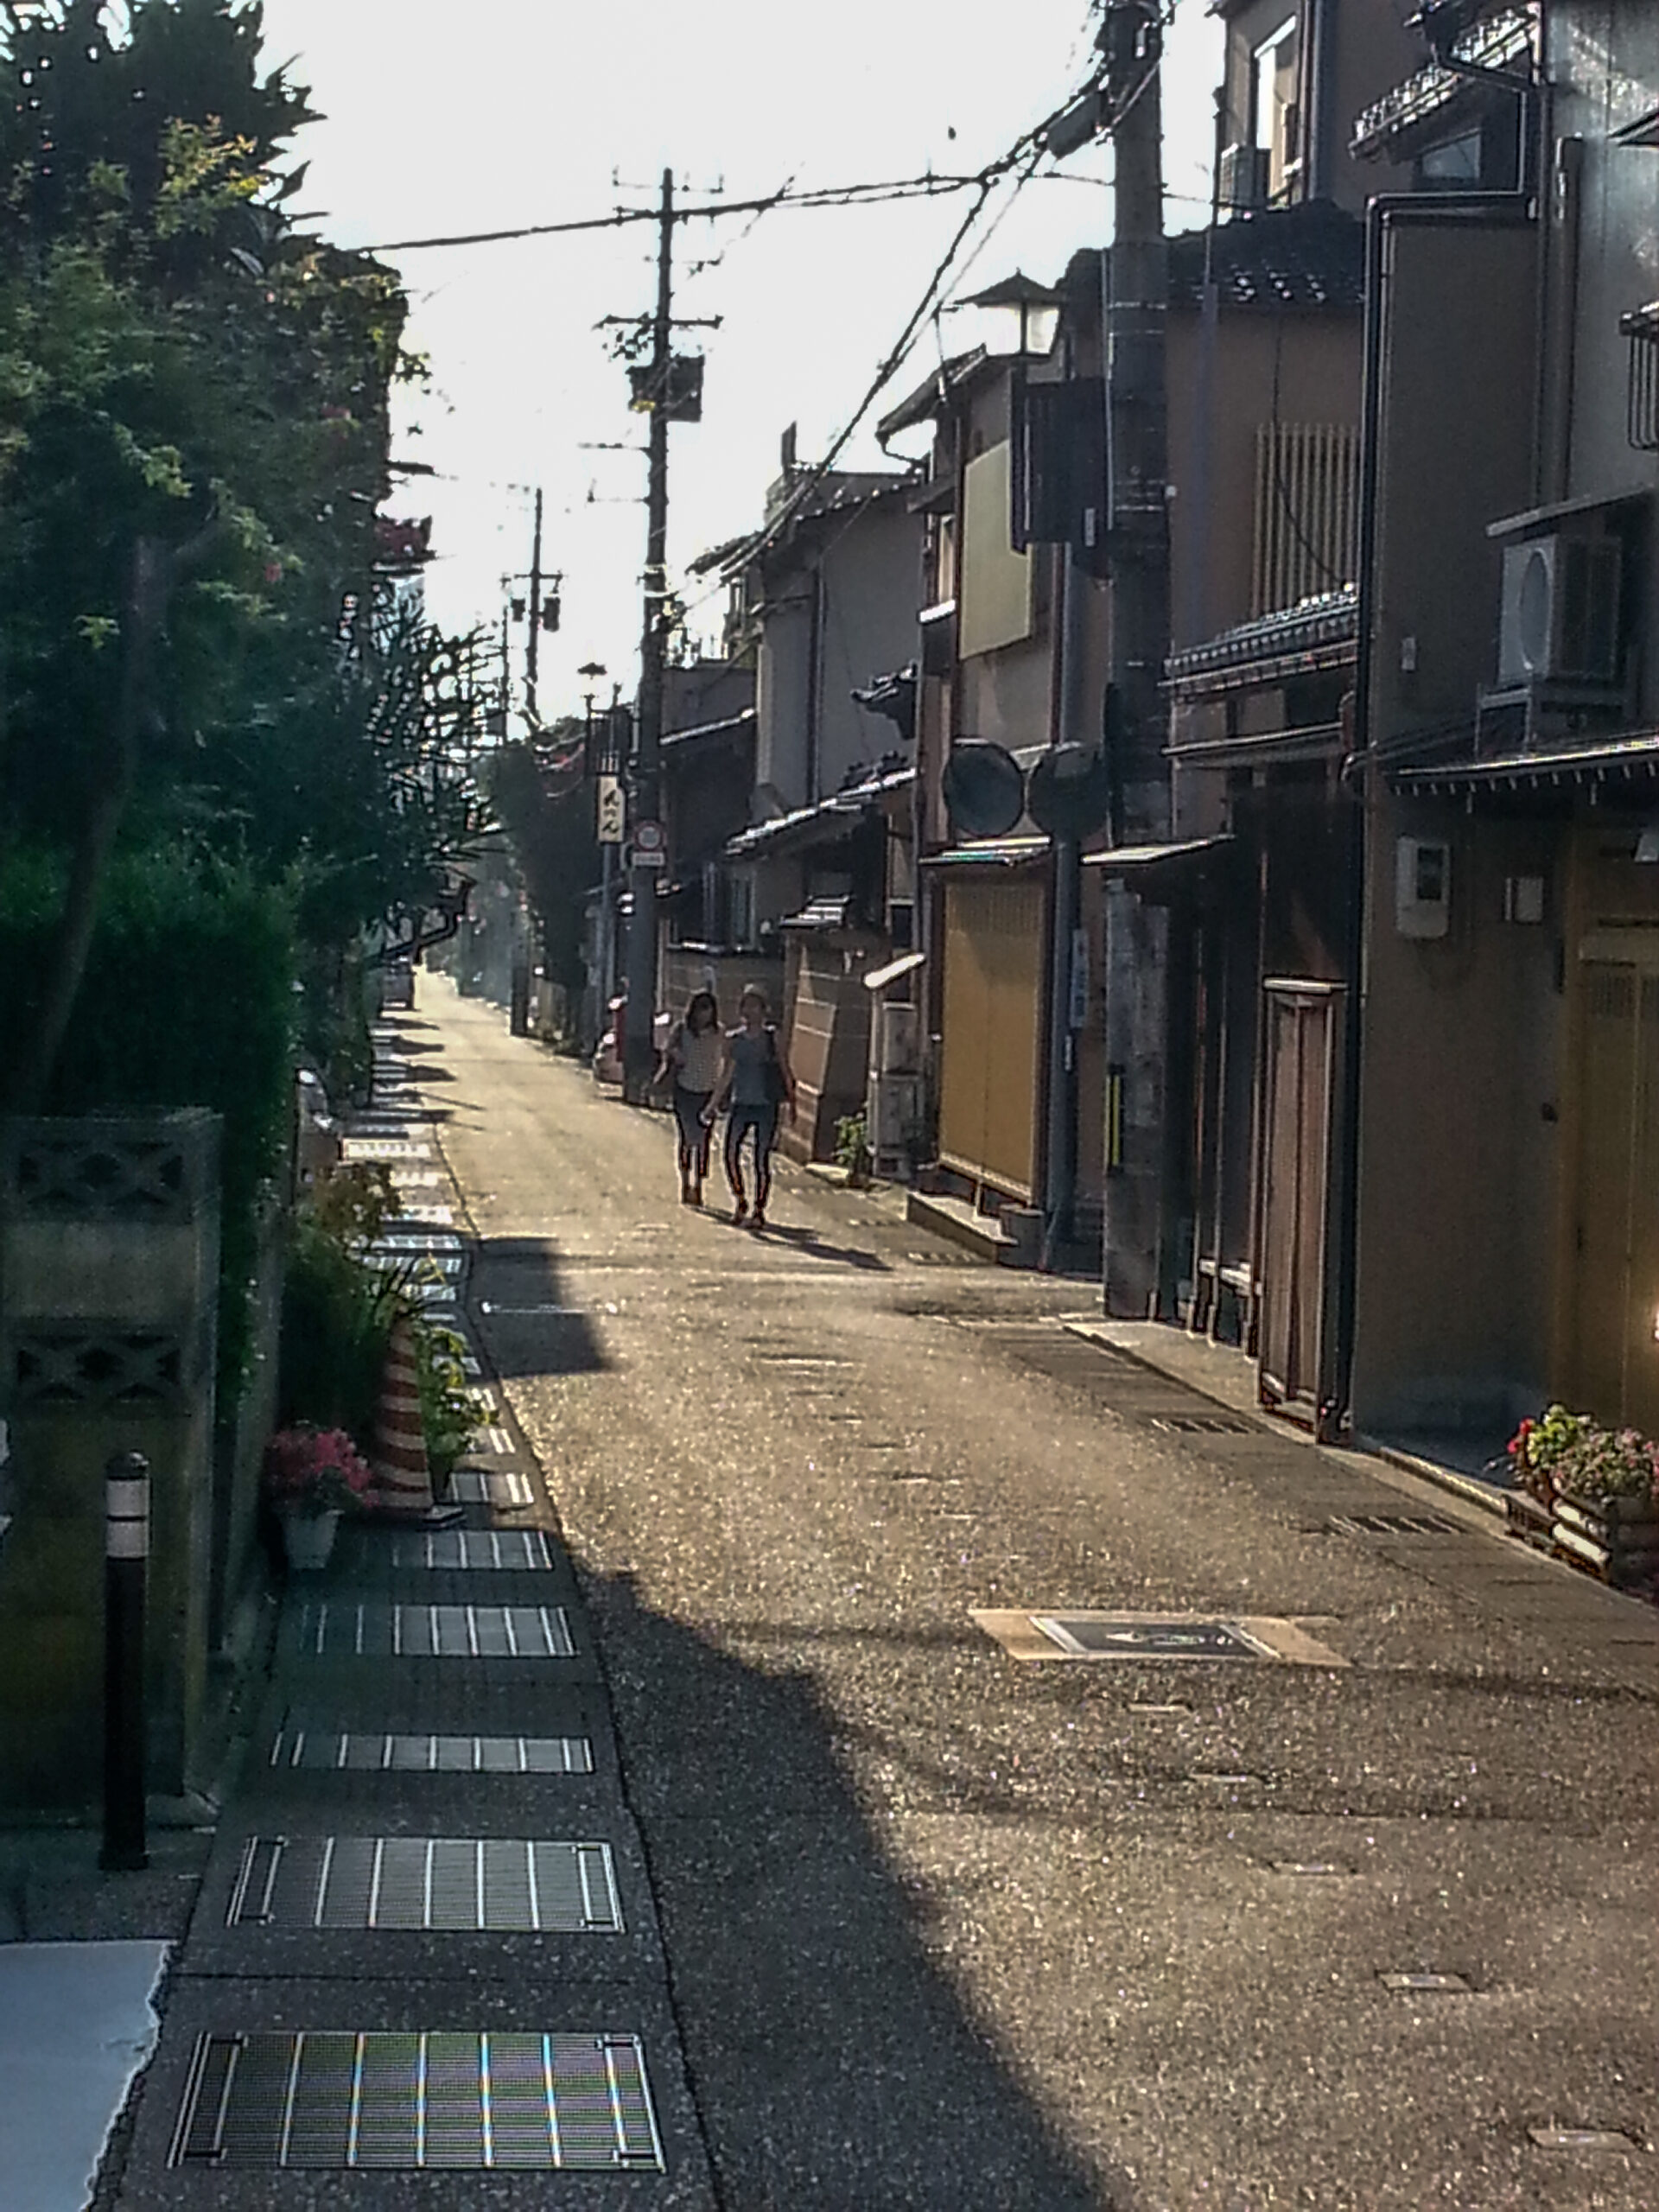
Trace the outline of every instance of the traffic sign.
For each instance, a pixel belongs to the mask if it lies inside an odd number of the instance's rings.
[[[633,836],[636,855],[641,858],[647,854],[666,854],[666,833],[662,822],[644,819],[634,825]]]
[[[605,773],[596,779],[596,804],[597,840],[602,845],[621,845],[625,836],[625,804],[623,786],[620,777]]]

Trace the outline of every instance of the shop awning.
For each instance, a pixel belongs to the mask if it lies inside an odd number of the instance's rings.
[[[925,955],[918,950],[902,954],[886,964],[865,974],[861,979],[865,988],[872,992],[878,992],[908,976],[925,963]]]
[[[1028,836],[980,841],[957,846],[925,857],[920,864],[925,868],[951,868],[988,867],[1008,868],[1031,865],[1044,859],[1051,848],[1047,836]]]
[[[1084,855],[1082,865],[1112,878],[1122,880],[1141,896],[1159,905],[1198,887],[1214,864],[1224,857],[1236,842],[1230,834],[1202,838],[1119,848]]]
[[[1575,788],[1647,782],[1659,778],[1659,732],[1638,737],[1491,758],[1393,769],[1388,778],[1390,787],[1402,794],[1428,797]]]

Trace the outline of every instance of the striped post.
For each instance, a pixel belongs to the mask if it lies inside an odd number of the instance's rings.
[[[391,1331],[377,1414],[376,1505],[379,1512],[405,1517],[427,1517],[432,1516],[435,1503],[420,1406],[418,1380],[412,1329],[407,1317],[399,1316]]]
[[[136,1452],[116,1455],[107,1464],[105,1479],[105,1663],[103,1837],[99,1864],[105,1871],[138,1871],[147,1867],[146,1797],[145,1605],[150,1509],[150,1470],[146,1458]]]

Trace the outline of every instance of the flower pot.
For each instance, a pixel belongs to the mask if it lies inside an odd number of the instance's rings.
[[[310,1515],[289,1506],[281,1510],[280,1517],[288,1565],[291,1571],[316,1573],[326,1567],[331,1555],[341,1514],[337,1509]]]

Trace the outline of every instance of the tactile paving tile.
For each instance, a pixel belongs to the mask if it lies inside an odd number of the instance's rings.
[[[556,1563],[547,1535],[539,1529],[499,1530],[455,1530],[398,1533],[393,1539],[392,1562],[395,1567],[408,1569],[499,1571],[550,1571]]]
[[[533,1506],[536,1501],[531,1476],[522,1471],[461,1467],[453,1471],[448,1479],[448,1495],[457,1503],[487,1506],[501,1510],[524,1510]]]
[[[273,1768],[308,1771],[547,1774],[590,1774],[594,1770],[592,1743],[587,1737],[529,1738],[525,1737],[347,1732],[327,1729],[289,1728],[276,1734],[269,1762]]]
[[[197,2043],[168,2159],[171,2166],[278,2170],[664,2171],[664,2161],[639,2037],[523,2032],[307,2032],[202,2035]]]
[[[327,1836],[250,1838],[226,1914],[226,1926],[367,1931],[616,1933],[624,1926],[610,1849],[605,1843],[510,1838]]]
[[[566,1612],[559,1606],[356,1604],[327,1599],[308,1603],[302,1611],[297,1640],[302,1654],[315,1657],[394,1657],[565,1659],[575,1656]]]

